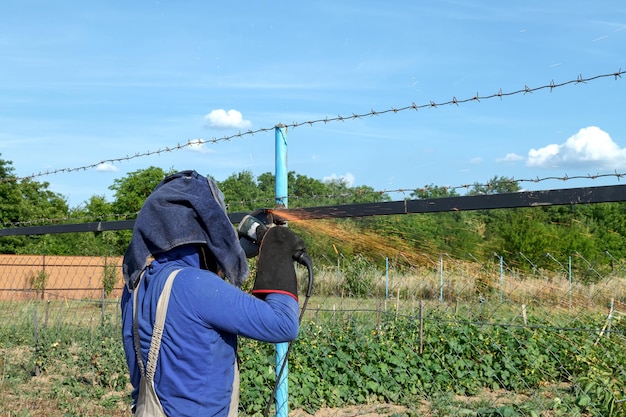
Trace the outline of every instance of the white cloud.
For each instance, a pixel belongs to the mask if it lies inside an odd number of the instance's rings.
[[[323,182],[327,182],[340,181],[344,183],[349,187],[351,187],[354,183],[355,179],[354,175],[350,173],[346,173],[345,175],[337,176],[339,175],[333,173],[332,175],[323,178]]]
[[[202,139],[198,138],[198,139],[191,140],[188,142],[188,146],[186,148],[191,151],[200,153],[204,154],[208,153],[212,153],[215,152],[211,149],[207,148],[206,143],[207,142]]]
[[[207,125],[212,128],[221,129],[246,129],[251,126],[251,122],[248,120],[244,120],[241,113],[236,110],[230,110],[226,111],[222,109],[216,109],[207,114],[204,118]]]
[[[117,172],[118,170],[118,168],[112,164],[110,163],[101,163],[97,165],[95,169],[98,171],[103,172]]]
[[[626,149],[619,147],[611,138],[609,134],[594,126],[590,126],[582,129],[570,137],[562,144],[551,144],[539,149],[531,149],[528,153],[527,166],[543,168],[562,167],[581,167],[611,169],[626,168]]]
[[[470,164],[479,164],[483,162],[483,159],[480,157],[475,157],[470,160]]]
[[[505,157],[501,158],[499,158],[495,161],[500,162],[513,162],[522,160],[526,159],[522,156],[514,153],[508,153]]]

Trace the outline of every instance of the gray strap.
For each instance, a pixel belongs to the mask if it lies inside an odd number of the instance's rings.
[[[138,310],[137,306],[138,298],[138,285],[133,292],[133,337],[134,345],[136,356],[137,363],[140,370],[140,374],[143,376],[145,374],[143,361],[140,348],[140,342],[138,330]],[[142,276],[139,277],[139,283],[141,280]]]
[[[180,269],[172,272],[167,279],[158,301],[154,326],[145,371],[141,354],[138,330],[138,320],[137,295],[138,289],[134,290],[133,321],[133,327],[134,343],[139,367],[142,375],[144,375],[148,381],[153,381],[157,359],[159,354],[165,319],[169,302],[171,289],[173,284],[173,281]]]

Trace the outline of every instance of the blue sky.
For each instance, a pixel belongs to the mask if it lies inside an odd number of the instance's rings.
[[[75,208],[94,195],[112,196],[109,186],[128,173],[151,166],[196,170],[220,180],[247,169],[255,175],[274,171],[274,135],[271,128],[280,123],[289,124],[424,104],[502,93],[626,70],[626,4],[622,1],[537,0],[517,1],[317,1],[313,2],[261,1],[219,2],[197,1],[5,1],[0,7],[0,158],[11,161],[18,177],[109,162],[94,168],[35,177],[46,182]],[[486,182],[497,175],[522,179],[626,173],[626,78],[609,78],[477,102],[394,113],[339,122],[308,124],[288,129],[288,169],[316,179],[344,178],[353,186],[366,185],[378,190],[413,189],[427,185],[452,186]],[[599,180],[546,181],[521,184],[527,189],[547,189],[620,183],[614,176]],[[124,158],[199,140],[198,144],[180,150],[115,162]],[[266,128],[270,131],[212,142],[237,133]]]

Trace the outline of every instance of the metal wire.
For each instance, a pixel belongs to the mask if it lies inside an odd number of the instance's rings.
[[[503,92],[501,87],[496,93],[484,95],[477,93],[473,96],[458,100],[455,95],[451,100],[437,102],[433,101],[423,104],[412,103],[408,105],[381,110],[371,110],[367,112],[357,113],[350,115],[341,115],[319,119],[276,125],[281,127],[294,128],[298,127],[349,121],[369,117],[386,115],[409,111],[417,111],[421,109],[452,105],[458,106],[462,104],[517,95],[522,95],[548,89],[551,93],[554,89],[570,85],[575,85],[589,82],[604,78],[612,77],[617,81],[625,72],[621,68],[615,72],[587,77],[580,75],[575,79],[559,83],[555,83],[552,79],[548,84],[532,88],[526,85],[521,89],[507,92]],[[179,143],[175,145],[116,158],[107,159],[77,167],[63,168],[43,171],[19,178],[0,178],[0,182],[9,182],[36,178],[54,174],[77,172],[95,168],[103,164],[112,164],[124,162],[143,157],[178,151],[193,146],[228,141],[261,133],[274,131],[275,126],[252,130],[218,138],[189,140],[185,143]]]

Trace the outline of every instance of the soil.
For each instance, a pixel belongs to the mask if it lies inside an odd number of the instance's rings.
[[[289,413],[290,417],[373,417],[399,415],[406,415],[408,410],[406,407],[389,404],[377,404],[375,405],[359,405],[341,408],[323,408],[315,412],[315,414],[310,414],[302,410],[294,410]],[[419,415],[428,416],[427,412],[425,413],[419,412]]]

